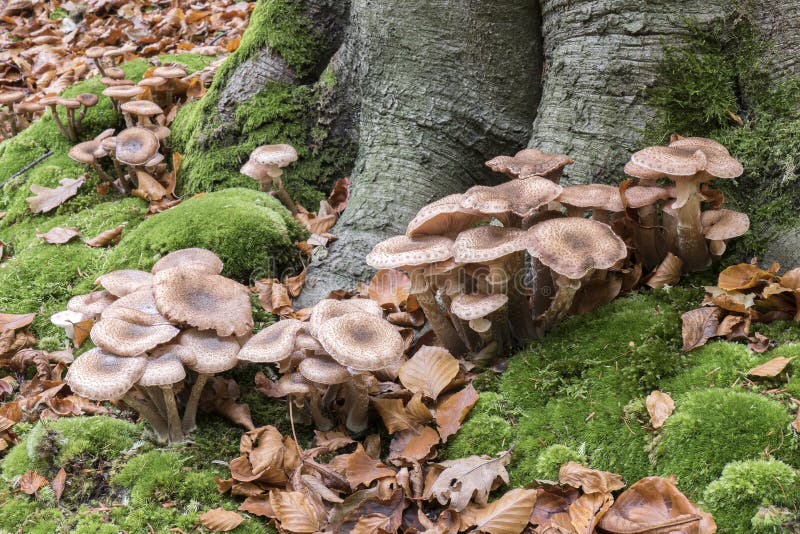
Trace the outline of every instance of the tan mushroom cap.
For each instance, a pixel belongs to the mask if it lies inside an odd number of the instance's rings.
[[[69,158],[80,163],[87,164],[93,163],[96,159],[95,153],[101,145],[101,140],[93,139],[88,141],[82,142],[72,146],[68,153]]]
[[[97,104],[99,99],[97,95],[93,93],[80,93],[75,99],[82,105],[86,107],[91,107]]]
[[[299,331],[304,327],[304,323],[292,318],[279,321],[262,330],[247,341],[239,353],[239,359],[256,363],[272,363],[281,361],[289,357],[294,350],[295,340]]]
[[[587,184],[564,187],[557,200],[563,204],[579,208],[589,208],[600,209],[611,212],[620,212],[624,211],[619,188],[614,186],[603,184]]]
[[[81,107],[81,103],[77,99],[71,98],[63,98],[59,98],[59,99],[57,104],[64,107],[68,109],[77,109]]]
[[[106,76],[114,80],[121,80],[125,78],[125,74],[124,70],[118,67],[109,67],[105,69]],[[127,80],[130,84],[135,83],[131,80]]]
[[[113,46],[105,48],[105,49],[102,55],[104,57],[117,57],[122,55],[125,53],[120,47]]]
[[[170,79],[181,78],[187,75],[187,71],[183,67],[177,66],[161,66],[154,69],[152,73],[152,76],[160,77],[166,79]]]
[[[107,48],[100,46],[94,46],[89,48],[84,51],[85,56],[91,59],[95,59],[103,56]]]
[[[666,174],[648,169],[634,163],[632,161],[628,161],[624,167],[624,173],[630,176],[649,182],[666,177]]]
[[[303,377],[314,383],[324,385],[331,385],[344,383],[350,380],[352,376],[346,368],[330,358],[322,357],[306,357],[298,364],[298,370]]]
[[[700,151],[704,153],[707,159],[705,171],[715,177],[726,179],[736,178],[742,174],[744,170],[740,162],[731,156],[729,152],[725,146],[713,140],[699,137],[691,137],[683,138],[679,136],[669,144],[669,147],[685,151]]]
[[[277,382],[277,386],[284,395],[304,395],[310,393],[312,390],[312,384],[299,373],[295,372],[290,374],[282,376]]]
[[[453,256],[455,261],[459,263],[477,263],[495,260],[521,250],[525,250],[529,238],[526,231],[518,228],[508,227],[501,227],[489,225],[466,230],[457,237],[453,246]]]
[[[421,208],[417,214],[407,226],[406,235],[410,237],[425,235],[443,235],[457,233],[473,226],[478,222],[485,221],[488,217],[476,210],[462,207],[463,194],[453,194],[442,198]]]
[[[158,88],[166,84],[168,82],[165,78],[158,76],[153,76],[146,78],[144,78],[138,82],[138,85],[145,87]]]
[[[749,218],[746,214],[726,209],[704,211],[701,215],[701,222],[705,237],[710,240],[717,241],[730,239],[741,236],[748,231],[750,223]]]
[[[498,156],[486,162],[486,166],[496,172],[501,172],[514,178],[533,175],[546,176],[564,168],[564,167],[575,162],[566,155],[547,153],[536,149],[530,148],[521,150],[513,156]]]
[[[484,317],[501,308],[507,303],[508,297],[503,294],[458,294],[451,300],[451,312],[459,318],[463,320],[470,321]]]
[[[220,337],[209,331],[200,331],[196,329],[190,329],[183,332],[179,339],[179,344],[194,355],[196,359],[194,363],[185,363],[189,368],[201,374],[214,374],[223,372],[235,367],[238,361],[237,355],[241,347],[234,337]]]
[[[167,269],[182,266],[187,266],[198,270],[202,270],[211,274],[220,274],[223,269],[223,263],[218,256],[209,250],[200,248],[187,248],[171,252],[161,258],[156,262],[151,271],[154,274]]]
[[[253,320],[248,288],[228,278],[189,267],[179,267],[157,271],[153,290],[158,310],[171,321],[196,327],[201,330],[214,330],[219,336],[242,335],[249,334],[253,326]]]
[[[64,379],[73,392],[83,397],[94,400],[102,401],[119,399],[133,387],[143,374],[147,365],[147,359],[144,355],[124,358],[105,352],[97,347],[88,351],[76,359],[70,366]]]
[[[163,113],[163,109],[152,101],[146,100],[130,100],[130,101],[123,103],[120,107],[122,111],[133,115],[142,116],[146,116],[148,117],[158,115]]]
[[[117,299],[107,291],[103,290],[73,297],[68,301],[67,306],[68,310],[80,313],[88,317],[94,317],[100,315],[104,310],[108,306]]]
[[[294,347],[294,351],[310,351],[316,353],[324,352],[324,348],[316,338],[309,334],[299,332],[295,340]]]
[[[528,245],[529,253],[555,272],[575,280],[581,279],[594,269],[609,269],[627,256],[627,250],[624,242],[612,230],[609,226],[594,220],[575,217],[565,217],[542,221],[528,230],[530,238]]]
[[[51,96],[46,96],[40,99],[39,103],[46,106],[54,106],[58,104],[60,99],[60,97],[56,95],[49,95]]]
[[[16,105],[15,108],[16,111],[27,114],[37,113],[45,109],[44,105],[37,101],[30,101],[26,102],[21,102]]]
[[[281,168],[285,167],[298,159],[298,155],[296,150],[293,146],[286,144],[276,144],[274,145],[266,145],[260,146],[254,149],[249,158],[253,162],[264,165],[274,165]]]
[[[141,165],[145,163],[155,156],[159,148],[159,140],[153,133],[146,129],[141,127],[132,127],[124,130],[116,136],[115,157],[119,162],[130,165]]]
[[[333,318],[325,322],[320,329],[320,341],[331,357],[339,363],[357,371],[377,371],[396,364],[403,357],[404,345],[402,337],[390,323],[380,318],[361,312],[356,312]]]
[[[280,175],[271,171],[271,166],[257,163],[249,159],[240,169],[240,173],[245,175],[258,181],[263,181],[269,178],[273,178]]]
[[[101,286],[114,296],[119,297],[123,297],[144,287],[151,286],[154,280],[154,276],[146,271],[132,270],[119,270],[110,272],[100,276],[95,280],[95,284]]]
[[[103,95],[113,99],[130,99],[138,96],[144,93],[146,90],[142,87],[135,85],[131,82],[130,84],[111,85],[102,91]]]
[[[683,137],[675,135],[671,140],[668,146],[688,149],[693,150],[708,150],[729,154],[728,149],[720,143],[711,139],[699,137]]]
[[[142,126],[146,129],[150,131],[161,141],[165,139],[170,135],[171,131],[168,127],[158,124],[153,124]],[[161,154],[157,153],[157,157]]]
[[[176,384],[181,381],[186,377],[186,372],[183,363],[179,354],[173,347],[181,347],[178,345],[169,345],[158,351],[158,353],[147,358],[147,364],[144,372],[138,381],[138,385],[146,387],[165,386]]]
[[[383,318],[383,311],[377,303],[370,299],[361,299],[355,298],[346,300],[324,299],[318,302],[312,309],[307,325],[307,329],[311,335],[318,339],[320,335],[320,329],[324,323],[333,318],[342,316],[351,313],[366,313],[379,318]]]
[[[122,78],[119,79],[108,76],[101,78],[101,83],[109,88],[112,87],[121,87],[132,86],[136,84],[131,80],[124,79],[124,73]],[[102,94],[111,98],[125,98],[123,97],[119,97]]]
[[[653,186],[644,186],[636,185],[625,190],[625,196],[628,206],[632,208],[640,208],[654,204],[660,200],[665,200],[670,197],[670,192],[665,188]]]
[[[422,236],[413,238],[403,235],[392,237],[377,244],[366,257],[367,264],[377,269],[390,268],[396,268],[404,266],[412,266],[438,262],[450,259],[452,255],[453,239],[443,236]]]
[[[700,171],[704,171],[714,177],[726,179],[736,178],[743,173],[743,167],[739,161],[730,156],[727,152],[713,147],[689,144],[682,146],[664,146],[649,147],[634,153],[631,157],[631,161],[640,166],[656,172],[662,172],[674,179],[679,179],[683,176],[693,176]]]
[[[21,101],[25,98],[25,94],[23,91],[14,89],[7,89],[0,92],[0,104],[5,105],[14,104]]]
[[[529,215],[541,206],[557,198],[562,191],[562,187],[554,182],[538,176],[531,176],[507,182],[493,187],[485,186],[475,186],[466,191],[463,196],[462,205],[488,215],[512,212],[524,217]]]

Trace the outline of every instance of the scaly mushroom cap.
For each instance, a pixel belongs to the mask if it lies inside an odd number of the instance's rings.
[[[107,291],[103,290],[73,297],[68,301],[67,306],[68,310],[80,313],[87,317],[94,317],[100,315],[106,307],[114,302],[117,299]]]
[[[744,170],[742,164],[730,155],[726,147],[719,143],[710,139],[698,137],[690,137],[684,138],[678,137],[669,144],[670,147],[689,152],[699,150],[705,154],[707,161],[705,171],[715,177],[725,179],[731,179],[740,176]]]
[[[304,323],[295,319],[283,319],[262,330],[251,338],[242,348],[238,355],[238,359],[258,363],[272,363],[282,361],[290,356],[294,348],[295,340],[299,331],[304,327]]]
[[[19,90],[12,89],[10,90],[5,90],[2,92],[0,92],[0,105],[8,105],[13,104],[19,102],[25,98],[25,93]]]
[[[360,299],[356,298],[347,300],[325,299],[318,302],[312,309],[307,326],[307,331],[318,340],[320,335],[320,329],[324,323],[333,318],[342,316],[351,313],[366,313],[379,318],[383,318],[383,311],[377,303],[370,299]]]
[[[574,280],[581,279],[594,269],[609,269],[627,256],[627,250],[624,242],[612,230],[609,226],[594,220],[574,217],[565,217],[542,221],[528,230],[529,236],[528,249],[529,253],[555,272]]]
[[[704,152],[698,150],[694,151],[662,146],[653,146],[641,150],[633,154],[630,161],[639,166],[654,172],[662,173],[671,177],[685,177],[692,176],[705,169],[707,162]]]
[[[179,267],[155,272],[154,296],[158,310],[171,321],[196,327],[201,330],[213,329],[219,336],[242,336],[249,333],[253,326],[253,320],[248,288],[228,278],[189,267]]]
[[[159,146],[159,140],[153,133],[146,129],[141,127],[132,127],[124,130],[116,136],[115,157],[119,162],[130,165],[142,165],[155,156]]]
[[[356,312],[333,318],[325,322],[320,329],[320,341],[332,358],[342,365],[346,366],[358,371],[377,371],[398,363],[403,356],[404,346],[402,337],[392,325],[384,320],[369,314]]]
[[[69,158],[80,163],[87,164],[93,163],[97,157],[94,154],[101,145],[101,142],[96,139],[91,140],[79,143],[71,147],[68,153]]]
[[[200,248],[187,248],[171,252],[158,260],[150,271],[155,274],[161,271],[181,266],[186,266],[198,270],[202,270],[210,274],[220,274],[223,269],[223,263],[217,255],[208,250]]]
[[[109,67],[105,69],[105,71],[107,76],[113,80],[121,80],[125,77],[125,73],[122,68],[116,67]],[[134,82],[130,80],[126,80],[131,86]]]
[[[515,178],[534,175],[542,176],[546,176],[562,169],[568,165],[574,163],[574,160],[565,155],[547,153],[534,148],[520,150],[513,157],[509,156],[498,156],[486,162],[486,166],[496,172],[501,172]]]
[[[110,87],[116,87],[131,86],[136,84],[131,80],[124,79],[124,72],[122,78],[115,78],[110,76],[106,76],[101,79],[101,84]],[[105,95],[111,98],[121,98],[119,97],[113,96]]]
[[[113,99],[118,99],[127,100],[138,96],[144,93],[145,89],[142,87],[135,85],[131,82],[131,84],[127,84],[111,85],[102,91],[103,95]]]
[[[182,67],[175,65],[171,66],[164,66],[158,67],[153,70],[152,75],[166,79],[170,79],[181,78],[187,75],[187,71]]]
[[[124,358],[110,354],[98,348],[94,348],[77,358],[70,366],[66,375],[65,380],[73,392],[83,397],[94,400],[102,401],[118,399],[130,390],[143,374],[147,365],[147,359],[144,355]]]
[[[465,192],[462,199],[462,205],[489,215],[512,212],[524,217],[529,215],[541,206],[557,198],[562,191],[562,186],[536,175],[507,182],[493,187],[485,186],[474,186]]]
[[[526,231],[518,228],[508,227],[501,227],[489,225],[466,230],[457,237],[453,246],[453,255],[456,263],[477,263],[495,260],[526,248],[528,240],[528,235]]]
[[[123,103],[120,107],[122,111],[132,115],[141,116],[155,116],[163,113],[162,108],[153,102],[148,100],[130,100],[130,101]]]
[[[563,204],[580,208],[589,208],[600,209],[611,212],[620,212],[624,210],[622,203],[620,192],[618,187],[604,184],[587,184],[565,187],[557,200]]]
[[[27,114],[31,114],[36,113],[43,111],[45,107],[37,101],[29,101],[27,102],[20,102],[15,106],[15,110],[21,113]]]
[[[159,349],[147,359],[147,364],[144,372],[138,381],[138,385],[146,387],[161,386],[166,386],[176,384],[181,381],[186,377],[186,372],[182,361],[179,352],[174,349],[181,345],[170,345]]]
[[[153,76],[146,78],[144,78],[138,82],[138,86],[149,87],[157,90],[159,88],[165,85],[168,81],[164,78],[159,76]]]
[[[226,371],[234,367],[238,361],[237,355],[240,350],[240,345],[234,337],[219,337],[212,332],[190,329],[183,332],[179,339],[179,344],[196,357],[195,363],[185,363],[189,368],[201,374],[214,374]]]
[[[438,262],[446,260],[453,256],[452,248],[454,240],[443,236],[422,236],[413,238],[402,235],[392,237],[377,244],[366,257],[367,264],[377,269],[390,268],[397,268],[405,266],[412,266]]]
[[[456,234],[488,218],[478,210],[462,207],[463,194],[453,194],[442,198],[421,208],[416,215],[408,225],[406,235],[412,237],[427,235],[435,235]]]
[[[275,165],[282,168],[287,166],[298,159],[298,155],[296,150],[293,146],[286,144],[276,144],[274,145],[266,145],[260,146],[254,149],[249,158],[253,162],[264,165]]]
[[[299,351],[303,352],[307,351],[311,351],[315,353],[319,353],[324,352],[324,349],[317,339],[309,334],[299,332],[295,340],[294,351]],[[304,327],[309,325],[304,324]]]
[[[625,197],[629,207],[638,209],[650,205],[654,204],[660,200],[666,200],[670,194],[668,190],[662,187],[650,186],[637,186],[628,187],[625,191]]]
[[[647,182],[652,182],[658,179],[666,177],[666,174],[648,169],[636,164],[629,160],[624,167],[624,173],[635,178],[638,178]]]
[[[668,146],[693,150],[708,150],[729,154],[728,149],[720,143],[711,139],[699,137],[683,137],[675,135]]]
[[[507,303],[508,297],[503,294],[458,294],[451,300],[451,312],[459,318],[463,320],[470,321],[484,317],[501,308]]]
[[[152,274],[143,271],[135,270],[117,270],[102,275],[95,280],[95,284],[101,286],[114,296],[119,297],[123,297],[144,287],[152,285],[154,279]]]
[[[97,95],[92,93],[82,93],[77,96],[76,99],[80,104],[86,107],[92,107],[97,104],[99,99]]]
[[[721,241],[738,237],[746,233],[749,228],[750,223],[749,218],[746,214],[726,209],[704,211],[701,215],[701,222],[704,234],[707,239],[714,241]]]
[[[277,382],[277,386],[284,395],[304,395],[310,393],[312,390],[312,384],[299,373],[295,372],[290,374],[282,376]]]
[[[270,166],[264,164],[260,164],[249,159],[240,169],[240,173],[260,182],[273,177],[275,173],[270,171]]]
[[[298,370],[303,377],[314,383],[324,385],[331,385],[344,383],[350,380],[352,377],[347,368],[329,358],[323,357],[306,357],[298,364]]]

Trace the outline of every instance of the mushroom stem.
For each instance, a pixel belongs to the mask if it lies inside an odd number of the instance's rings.
[[[196,429],[196,415],[199,402],[202,391],[210,375],[208,374],[198,374],[190,392],[190,394],[185,407],[182,425],[183,430],[187,435]]]
[[[581,288],[583,280],[588,280],[591,276],[591,270],[583,279],[579,280],[574,280],[564,276],[559,276],[556,280],[557,291],[549,308],[542,316],[542,326],[545,332],[548,331],[564,317],[568,314],[576,294]]]
[[[162,418],[166,420],[167,414],[165,403],[164,403],[162,394],[158,388],[152,387],[143,387],[141,389],[146,397],[147,397],[156,409],[158,413]]]
[[[16,135],[20,129],[17,123],[17,113],[12,104],[8,107],[10,112],[8,115],[8,122],[10,130],[12,136]]]
[[[276,196],[287,209],[294,215],[298,212],[294,202],[286,190],[282,181],[281,177],[276,177],[273,179],[273,183],[276,189]]]
[[[110,183],[111,181],[110,177],[105,173],[99,164],[95,161],[94,161],[90,163],[90,165],[100,178],[105,181]]]
[[[525,251],[518,251],[508,256],[506,263],[507,271],[505,275],[509,278],[505,289],[508,300],[509,317],[513,333],[518,341],[522,341],[536,338],[536,332],[527,295],[528,289],[524,284],[525,268]]]
[[[310,394],[309,405],[309,409],[316,428],[322,431],[327,431],[333,428],[334,425],[332,421],[325,415],[323,405],[323,395],[322,397],[315,387]]]
[[[78,133],[75,122],[75,118],[74,109],[68,108],[66,110],[68,131],[69,133],[69,140],[75,143],[78,139]]]
[[[161,386],[161,392],[166,409],[170,442],[175,443],[182,442],[185,438],[182,428],[182,423],[178,411],[174,393],[171,385],[166,386]]]
[[[369,395],[366,384],[362,375],[355,375],[351,381],[344,384],[345,402],[344,408],[347,412],[345,423],[346,427],[352,432],[356,433],[364,431],[368,426]]]
[[[635,232],[634,239],[639,254],[644,265],[647,270],[651,270],[657,266],[663,259],[664,254],[659,253],[658,240],[659,234],[657,226],[657,214],[655,205],[651,204],[642,207],[637,210],[639,218],[639,225]]]
[[[546,311],[550,306],[555,293],[555,289],[551,270],[541,262],[538,258],[531,256],[531,266],[533,274],[533,282],[534,292],[531,300],[532,316],[537,318]],[[540,337],[542,333],[537,328],[537,337]]]
[[[130,391],[122,397],[121,401],[137,412],[143,418],[150,424],[154,432],[159,443],[166,443],[169,438],[169,433],[166,421],[145,401],[142,401],[137,398]]]
[[[461,356],[467,351],[466,347],[446,313],[441,310],[431,289],[427,288],[421,292],[416,294],[418,302],[437,337],[454,356]]]
[[[680,206],[675,209],[677,217],[677,254],[683,262],[684,272],[693,272],[702,271],[708,268],[711,262],[701,223],[701,195],[699,189],[700,178],[692,180],[680,180],[676,185],[677,199],[676,203]]]
[[[480,349],[481,344],[479,338],[475,334],[473,330],[468,327],[468,322],[461,319],[451,312],[450,316],[451,322],[459,337],[465,345],[469,352],[474,352]],[[450,310],[451,304],[451,299],[449,295],[443,293],[442,298],[446,310]]]
[[[93,61],[95,65],[100,73],[100,75],[104,77],[107,76],[106,72],[102,64],[102,62],[100,58],[94,58]]]
[[[59,130],[62,135],[70,141],[70,134],[65,127],[58,114],[56,104],[52,104],[48,106],[51,112],[51,115]]]
[[[595,208],[594,207],[592,215],[592,219],[609,225],[611,224],[611,213],[607,210]]]

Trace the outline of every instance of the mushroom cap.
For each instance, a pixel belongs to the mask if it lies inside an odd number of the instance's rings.
[[[158,115],[163,113],[163,109],[152,101],[146,100],[130,100],[120,105],[122,111],[133,115],[142,116],[151,116]]]
[[[86,107],[91,107],[97,104],[99,99],[97,95],[93,93],[80,93],[75,99],[82,105]]]
[[[318,302],[312,309],[307,326],[308,332],[318,340],[321,326],[330,319],[342,316],[349,313],[355,313],[359,312],[368,314],[379,318],[383,318],[383,311],[377,303],[370,299],[362,299],[356,298],[347,300],[325,299]]]
[[[624,242],[612,230],[609,226],[594,220],[575,217],[562,217],[543,221],[528,229],[529,236],[528,249],[529,253],[555,272],[575,280],[581,279],[594,269],[608,269],[627,256],[627,250]]]
[[[214,329],[219,336],[229,336],[234,334],[240,337],[251,332],[253,325],[253,320],[248,288],[237,282],[223,276],[184,266],[156,272],[153,291],[157,308],[167,318],[172,321],[196,327],[201,330]]]
[[[155,76],[167,79],[181,78],[187,75],[187,71],[182,67],[175,65],[169,66],[162,66],[155,68],[151,74]]]
[[[240,173],[245,175],[258,181],[264,181],[268,178],[274,178],[274,173],[270,171],[269,165],[262,164],[249,160],[240,168]]]
[[[135,85],[131,82],[130,84],[111,85],[102,91],[103,95],[113,99],[130,99],[145,93],[145,88]]]
[[[60,98],[61,97],[54,95],[50,95],[52,96],[46,96],[40,99],[39,103],[46,106],[53,106],[58,105]]]
[[[725,146],[713,140],[699,137],[680,137],[670,142],[669,147],[687,151],[695,151],[699,150],[705,154],[707,161],[705,169],[709,174],[718,178],[727,179],[735,178],[741,175],[744,170],[742,165],[739,161],[732,157]]]
[[[131,86],[136,84],[131,80],[124,79],[124,72],[122,78],[115,78],[110,76],[106,76],[100,79],[102,84],[108,87],[116,87]],[[109,95],[104,95],[110,97]],[[117,96],[113,98],[118,98]]]
[[[476,223],[487,220],[486,216],[477,210],[463,207],[462,204],[463,194],[453,194],[442,198],[421,208],[411,222],[407,225],[406,235],[410,237],[425,235],[439,235],[457,233],[471,227]]]
[[[628,187],[625,191],[625,196],[628,206],[632,208],[639,208],[654,204],[660,200],[666,200],[670,194],[668,190],[664,188],[655,186],[637,186]]]
[[[51,323],[56,326],[62,328],[67,328],[87,319],[87,317],[80,313],[69,310],[64,310],[53,314],[50,318]]]
[[[147,358],[147,364],[144,372],[137,382],[140,385],[145,387],[160,386],[166,386],[178,383],[186,377],[186,372],[179,353],[175,348],[181,345],[170,345],[158,350],[158,353]]]
[[[730,239],[743,235],[749,228],[750,223],[749,218],[746,214],[726,209],[704,211],[701,215],[701,223],[703,228],[703,232],[706,238],[713,241],[718,241]]]
[[[160,124],[144,125],[143,127],[152,132],[156,136],[159,141],[166,139],[170,135],[171,131],[168,127]],[[164,155],[157,153],[155,157],[159,157],[160,156],[162,160]]]
[[[489,225],[470,229],[463,232],[457,237],[453,246],[453,255],[456,262],[461,263],[475,263],[495,260],[526,248],[529,237],[526,231],[518,228],[508,227],[502,227]]]
[[[102,55],[104,57],[115,57],[123,55],[125,53],[120,47],[113,46],[105,48],[105,49]]]
[[[316,338],[309,334],[299,332],[295,339],[294,350],[297,351],[311,351],[316,353],[325,352],[323,347]]]
[[[118,399],[130,390],[143,374],[147,365],[147,359],[144,355],[124,358],[105,352],[99,348],[93,348],[77,358],[70,366],[64,379],[73,392],[83,397],[94,400],[102,401]]]
[[[13,104],[21,101],[25,98],[25,94],[23,91],[14,89],[6,89],[0,93],[0,104],[5,105]]]
[[[125,74],[124,70],[118,67],[109,67],[105,68],[106,76],[114,80],[121,80],[125,78]],[[129,82],[129,84],[133,84],[133,81],[129,80],[125,80]]]
[[[493,187],[485,186],[474,186],[465,192],[462,199],[462,205],[488,215],[512,212],[524,217],[529,215],[541,206],[557,198],[562,191],[562,186],[539,176],[531,176],[507,182]]]
[[[282,376],[277,382],[277,386],[284,395],[304,395],[310,393],[312,390],[312,386],[298,371],[290,374]]]
[[[201,374],[214,374],[226,371],[234,367],[238,361],[237,355],[241,347],[234,337],[220,337],[209,331],[200,331],[196,329],[184,330],[179,339],[179,344],[196,357],[195,363],[185,363],[189,368]]]
[[[463,320],[470,321],[484,317],[501,308],[507,303],[508,297],[503,294],[462,294],[455,295],[451,302],[451,312],[459,318]]]
[[[563,204],[580,208],[589,208],[600,209],[612,212],[620,212],[624,211],[619,188],[614,186],[603,184],[585,184],[565,187],[557,200]]]
[[[95,59],[103,56],[106,50],[106,48],[102,46],[94,46],[85,50],[84,53],[85,56],[91,59]]]
[[[153,133],[146,129],[141,127],[133,127],[125,129],[116,136],[115,158],[122,163],[130,165],[141,165],[145,163],[155,155],[159,148],[159,140]]]
[[[101,140],[100,147],[108,153],[114,153],[116,149],[116,137],[112,135]]]
[[[312,382],[317,384],[328,385],[340,384],[349,381],[352,377],[346,367],[327,357],[306,357],[298,364],[298,370],[303,377]]]
[[[223,269],[223,263],[218,256],[209,250],[200,248],[187,248],[174,251],[164,256],[157,261],[150,271],[155,274],[163,270],[181,266],[187,266],[198,270],[202,270],[211,274],[220,274]]]
[[[58,101],[58,105],[62,106],[68,109],[77,109],[81,107],[81,103],[77,99],[73,98],[65,98],[61,97]]]
[[[358,371],[377,371],[395,364],[403,357],[404,345],[401,335],[388,321],[363,312],[354,312],[330,319],[320,327],[320,341],[332,358],[341,364]]]
[[[708,150],[729,154],[729,152],[725,146],[718,142],[711,139],[699,137],[685,137],[677,136],[673,139],[672,139],[668,146],[673,147],[684,148],[692,150]]]
[[[643,168],[675,178],[693,176],[705,168],[707,161],[704,153],[698,150],[694,151],[662,146],[653,146],[641,150],[633,154],[630,161]]]
[[[531,148],[521,150],[513,156],[498,156],[486,162],[486,166],[496,172],[501,172],[513,177],[529,176],[533,175],[546,176],[564,168],[575,161],[565,155],[548,153],[535,149]]]
[[[391,237],[377,244],[366,257],[367,264],[377,269],[390,268],[428,264],[447,260],[453,256],[453,239],[443,236],[421,236],[412,238],[405,235]]]
[[[29,101],[25,102],[20,102],[15,106],[15,110],[19,112],[28,114],[33,113],[37,113],[44,110],[46,108],[40,102],[36,101]]]
[[[293,146],[286,144],[276,144],[274,145],[263,145],[254,149],[249,158],[253,162],[264,165],[275,165],[281,168],[285,167],[299,158],[296,150]]]
[[[160,76],[153,76],[144,78],[138,82],[138,85],[145,87],[157,88],[162,86],[167,83],[166,79]]]
[[[68,153],[69,158],[80,163],[87,164],[93,163],[96,159],[95,153],[102,143],[96,139],[93,139],[88,141],[82,142],[72,146]]]
[[[143,271],[130,269],[131,270],[118,270],[107,273],[97,278],[94,283],[101,286],[114,296],[119,297],[123,297],[138,290],[143,287],[152,285],[154,278],[152,274]]]
[[[117,299],[107,291],[103,290],[73,297],[68,301],[67,306],[68,310],[80,313],[87,317],[94,317],[100,315],[104,310],[108,306]]]
[[[295,340],[299,331],[304,327],[304,323],[292,318],[279,321],[262,330],[252,337],[241,349],[238,356],[240,360],[248,361],[256,363],[272,363],[282,361],[290,356],[294,348]]]

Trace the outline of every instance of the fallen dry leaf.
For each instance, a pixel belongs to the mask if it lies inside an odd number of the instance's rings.
[[[675,407],[674,402],[671,396],[658,390],[655,390],[646,397],[646,406],[652,427],[656,429],[661,428],[666,420],[672,413]]]
[[[390,434],[416,427],[416,423],[405,408],[402,399],[392,399],[372,398],[371,403],[376,409]]]
[[[335,431],[323,432],[315,429],[315,439],[314,439],[316,446],[325,448],[330,452],[332,452],[355,442],[353,439],[341,432]]]
[[[35,471],[29,471],[21,476],[18,483],[21,491],[26,494],[31,495],[35,494],[39,489],[49,484],[46,478],[40,475]]]
[[[561,467],[559,471],[559,483],[581,489],[586,493],[609,493],[624,488],[625,484],[620,475],[609,472],[591,469],[581,465],[576,462],[571,461]]]
[[[718,281],[718,287],[725,291],[739,291],[753,288],[763,281],[775,279],[777,278],[773,272],[763,270],[756,265],[741,263],[729,267],[725,269],[719,274]]]
[[[446,442],[448,438],[459,430],[463,421],[479,399],[479,395],[473,386],[469,384],[462,390],[448,397],[438,405],[435,417],[438,431],[441,437],[442,442]]]
[[[56,188],[50,188],[34,184],[30,186],[30,190],[36,195],[26,199],[32,212],[35,213],[45,213],[57,207],[65,202],[70,198],[76,195],[79,188],[85,182],[86,176],[84,175],[75,179],[65,178],[59,181],[60,186]]]
[[[492,534],[520,534],[528,524],[531,513],[536,501],[537,494],[536,490],[528,489],[514,489],[509,491],[497,500],[485,506],[477,505],[470,505],[461,513],[460,524],[460,530],[465,530],[474,527],[477,531]]]
[[[65,488],[66,478],[66,470],[62,467],[58,472],[51,483],[51,486],[53,490],[56,501],[59,501],[62,495]]]
[[[107,247],[116,244],[121,238],[124,227],[124,225],[120,225],[112,229],[104,231],[99,234],[95,237],[87,241],[86,244],[91,247],[97,248],[98,247]]]
[[[73,324],[73,341],[76,348],[80,347],[90,335],[91,329],[95,322],[93,319],[89,319]]]
[[[242,523],[244,519],[240,514],[220,508],[216,508],[208,511],[201,515],[200,519],[203,526],[215,532],[224,532],[232,530],[236,528]]]
[[[688,311],[681,316],[682,322],[682,332],[683,344],[682,351],[687,352],[704,345],[711,337],[715,336],[719,325],[719,320],[722,312],[719,308],[713,307],[705,307]]]
[[[414,393],[420,393],[435,401],[439,395],[450,383],[458,373],[459,369],[458,361],[444,348],[432,346],[424,346],[412,357],[401,365],[399,371],[400,382],[409,390]]]
[[[411,282],[407,275],[401,271],[394,269],[381,269],[371,278],[368,288],[368,294],[369,298],[377,302],[381,307],[390,312],[398,312],[408,299],[411,286]]]
[[[270,494],[270,504],[277,520],[280,522],[281,528],[289,532],[304,533],[312,533],[320,530],[321,524],[313,505],[306,495],[300,492],[294,491],[272,491]]]
[[[238,509],[244,512],[263,517],[274,518],[275,514],[269,502],[269,494],[262,494],[264,495],[252,496],[248,496]]]
[[[570,505],[567,512],[554,515],[551,519],[552,523],[561,529],[562,532],[573,532],[579,534],[591,534],[595,532],[595,527],[610,508],[613,502],[613,496],[609,493],[591,493],[582,495]]]
[[[349,484],[354,489],[360,485],[368,486],[372,481],[385,477],[393,477],[397,472],[393,469],[388,467],[367,455],[363,447],[359,444],[356,451],[347,456],[346,467],[346,477]]]
[[[36,236],[42,239],[49,244],[64,244],[80,236],[80,234],[76,228],[70,228],[55,227],[45,233],[37,233]]]
[[[656,289],[662,288],[668,285],[673,286],[679,282],[681,275],[683,262],[680,258],[669,252],[664,260],[657,266],[649,278],[646,283],[650,287]]]
[[[459,512],[465,509],[472,499],[477,504],[487,504],[489,493],[501,485],[509,482],[508,474],[506,467],[511,461],[511,450],[500,452],[496,457],[483,455],[439,462],[438,466],[444,468],[432,485],[429,490],[430,495],[436,498],[440,504],[445,505],[449,503],[450,507]]]
[[[782,373],[784,370],[794,358],[776,357],[768,361],[749,370],[747,374],[751,376],[762,377],[775,377]]]
[[[0,333],[10,330],[17,330],[25,327],[31,324],[36,315],[35,313],[21,314],[14,314],[0,313]]]
[[[769,349],[770,343],[770,339],[758,332],[756,332],[752,337],[748,338],[748,342],[747,347],[752,351],[761,354],[765,353]]]
[[[426,426],[420,430],[410,429],[395,434],[390,445],[390,454],[388,460],[394,463],[401,461],[410,463],[417,462],[422,462],[430,457],[433,449],[440,441],[440,437],[436,430]]]

